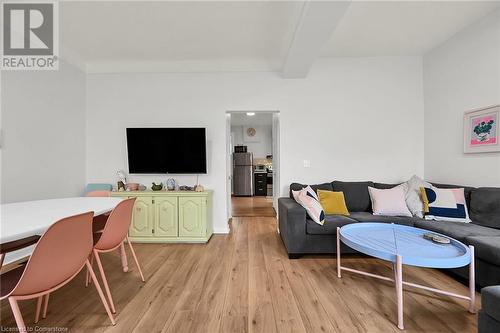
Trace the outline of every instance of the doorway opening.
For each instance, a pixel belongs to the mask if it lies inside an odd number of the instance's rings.
[[[276,216],[278,198],[280,193],[279,188],[279,111],[227,111],[226,116],[226,147],[227,169],[227,210],[228,220],[232,217],[257,216]]]

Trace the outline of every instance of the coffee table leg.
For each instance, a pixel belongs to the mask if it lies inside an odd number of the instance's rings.
[[[469,247],[470,251],[471,261],[469,265],[469,298],[470,296],[469,311],[471,313],[475,313],[475,261],[474,246],[470,245]]]
[[[341,278],[341,268],[340,255],[341,257],[340,250],[340,229],[341,228],[337,227],[337,241],[336,239],[337,245],[337,274],[338,278]]]
[[[404,329],[403,316],[403,292],[402,269],[402,258],[400,255],[396,255],[395,279],[397,299],[398,321],[398,328],[402,330]]]

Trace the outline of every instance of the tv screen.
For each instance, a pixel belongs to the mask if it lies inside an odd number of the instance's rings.
[[[126,128],[129,173],[142,174],[161,174],[165,173],[178,174],[201,174],[206,173],[206,145],[205,128]]]

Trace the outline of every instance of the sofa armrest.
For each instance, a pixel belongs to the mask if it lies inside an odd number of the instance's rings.
[[[296,245],[304,242],[300,240],[306,238],[306,210],[293,199],[286,197],[278,198],[279,220],[279,228],[281,237],[287,249],[288,253],[297,253],[295,250]]]

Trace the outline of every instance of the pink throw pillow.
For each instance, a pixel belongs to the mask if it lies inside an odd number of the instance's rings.
[[[373,215],[400,216],[406,216],[411,217],[412,215],[408,208],[406,204],[405,197],[405,192],[403,187],[400,185],[390,189],[377,189],[372,187],[368,187],[369,192],[372,204]]]

